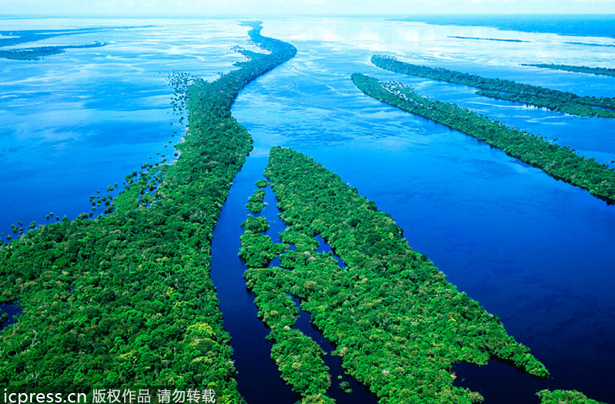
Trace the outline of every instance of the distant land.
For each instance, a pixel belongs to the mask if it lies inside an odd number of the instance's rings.
[[[504,15],[481,15],[425,14],[392,19],[396,21],[405,21],[422,22],[430,24],[467,26],[485,26],[497,28],[503,30],[510,30],[541,33],[553,33],[562,35],[606,37],[615,38],[615,31],[612,26],[612,15],[535,15],[518,14]]]
[[[523,66],[528,66],[542,68],[557,70],[567,71],[571,72],[582,73],[615,77],[615,68],[590,67],[586,66],[577,66],[557,64],[520,64]]]
[[[108,44],[100,42],[94,42],[96,43],[81,45],[59,46],[45,46],[29,48],[23,48],[7,50],[0,50],[0,58],[15,60],[28,60],[32,61],[39,60],[44,57],[64,53],[66,49],[77,49],[101,47]]]
[[[510,39],[490,38],[473,37],[459,36],[448,36],[448,38],[461,39],[474,40],[491,41],[512,42],[529,42],[531,41],[527,41],[515,39]]]
[[[566,42],[566,44],[577,45],[587,46],[604,47],[615,47],[615,44],[600,44],[596,43],[578,42]]]
[[[148,26],[134,27],[109,27],[68,29],[52,30],[24,30],[0,31],[0,48],[3,48],[41,41],[57,37],[81,34],[105,32],[109,30],[139,28],[150,27]],[[23,48],[0,49],[0,58],[15,60],[25,60],[34,61],[39,60],[44,57],[64,53],[66,49],[74,49],[93,48],[105,46],[108,44],[100,41],[93,42],[95,43],[79,45],[64,45],[42,46]]]

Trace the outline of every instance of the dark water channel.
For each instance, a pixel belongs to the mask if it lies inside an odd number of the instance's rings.
[[[235,365],[238,371],[237,379],[240,392],[249,404],[270,403],[294,403],[299,399],[281,379],[279,371],[270,356],[272,343],[266,340],[269,330],[257,317],[257,309],[254,303],[254,294],[247,290],[243,274],[247,268],[238,255],[242,230],[240,225],[250,212],[244,207],[249,197],[256,188],[255,182],[260,179],[267,162],[266,157],[249,157],[241,172],[236,177],[213,234],[212,251],[212,279],[218,291],[225,329],[231,334]],[[555,379],[541,380],[519,371],[507,363],[491,360],[488,365],[480,366],[464,363],[455,364],[453,368],[456,378],[454,385],[480,392],[485,397],[486,404],[521,403],[540,403],[536,393],[543,389],[570,389],[570,386]],[[326,354],[323,358],[331,376],[331,386],[327,394],[339,403],[376,404],[378,399],[365,387],[343,372],[340,357],[330,354],[336,349],[312,323],[310,314],[300,309],[300,299],[292,298],[300,312],[295,327],[318,343]],[[265,208],[257,215],[266,217],[271,227],[265,232],[276,244],[280,242],[279,234],[285,230],[285,224],[279,217],[275,196],[271,188],[267,186],[265,196]],[[346,266],[320,236],[315,236],[319,244],[317,252],[331,255],[338,260],[341,268]],[[340,382],[347,382],[352,392],[347,394],[340,386]],[[280,258],[275,258],[269,266],[280,266]]]
[[[243,261],[237,256],[240,246],[240,237],[243,231],[240,226],[249,213],[245,206],[249,197],[256,188],[255,182],[262,177],[262,173],[267,162],[265,157],[249,157],[241,172],[236,177],[213,234],[212,251],[212,279],[218,291],[225,329],[231,334],[235,365],[238,371],[237,379],[240,392],[249,404],[270,403],[294,403],[299,399],[282,380],[274,361],[270,357],[272,344],[265,339],[269,331],[257,317],[257,309],[254,303],[255,295],[246,288],[243,272],[247,269]],[[326,353],[324,359],[325,363],[330,369],[332,384],[327,394],[339,403],[376,404],[378,399],[366,388],[345,374],[341,366],[341,358],[330,354],[336,349],[312,324],[309,314],[301,310],[295,327],[316,341]],[[271,228],[265,233],[275,242],[280,242],[279,235],[286,227],[279,217],[274,194],[270,187],[267,187],[265,197],[266,208],[257,216],[266,216]],[[330,247],[318,236],[319,244],[317,252],[330,253],[343,265],[341,259],[333,254]],[[342,381],[348,382],[352,393],[346,393],[339,386]],[[279,257],[269,264],[275,266],[279,265]],[[298,299],[293,299],[299,309],[300,305]]]
[[[263,170],[267,162],[265,158],[256,158],[250,157],[235,179],[216,226],[213,232],[211,268],[211,277],[218,291],[221,310],[224,315],[224,327],[231,334],[235,365],[238,371],[237,380],[240,392],[249,404],[266,403],[293,403],[298,400],[289,387],[284,384],[275,363],[270,357],[272,344],[265,339],[270,332],[257,317],[257,309],[254,303],[254,294],[247,290],[243,274],[247,268],[238,255],[242,230],[240,226],[247,216],[246,202],[255,188],[254,182],[261,178]]]
[[[11,304],[0,304],[0,331],[12,324],[16,323],[19,316],[23,310],[23,308],[19,306],[18,302]]]
[[[300,300],[294,297],[293,299],[300,311],[295,327],[318,343],[321,348],[327,354],[323,357],[325,364],[330,368],[329,372],[331,376],[332,384],[327,394],[338,403],[374,404],[378,402],[376,396],[372,394],[366,386],[360,384],[352,377],[346,375],[343,370],[341,357],[330,354],[336,349],[321,333],[311,322],[311,316],[306,312],[300,309]],[[340,382],[347,382],[352,392],[347,394],[340,386]]]
[[[546,380],[536,378],[520,371],[510,364],[492,359],[488,364],[480,367],[469,363],[457,363],[452,367],[456,377],[454,385],[468,388],[473,391],[481,393],[485,399],[485,404],[517,403],[530,404],[539,404],[540,400],[536,394],[540,390],[547,389],[551,390],[558,389],[571,389],[551,378]]]
[[[299,298],[292,297],[299,311],[299,316],[294,327],[314,340],[326,354],[323,359],[331,376],[331,386],[326,395],[335,399],[337,403],[370,404],[377,404],[377,397],[372,394],[366,386],[360,384],[352,377],[346,375],[342,367],[341,357],[330,354],[336,349],[312,323],[310,314],[302,310]],[[267,186],[265,197],[266,208],[259,214],[266,217],[270,225],[270,229],[265,234],[270,236],[272,240],[277,243],[281,242],[279,234],[285,230],[285,225],[279,217],[280,212],[277,207],[275,196],[271,188]],[[316,250],[318,253],[331,254],[338,262],[343,269],[345,265],[338,256],[334,254],[330,246],[318,235],[314,238],[320,243]],[[340,386],[340,382],[346,382],[352,392],[345,392]],[[279,257],[270,262],[270,266],[279,266]],[[291,244],[290,249],[296,249]]]

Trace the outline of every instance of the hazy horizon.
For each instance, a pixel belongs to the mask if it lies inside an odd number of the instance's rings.
[[[460,1],[448,0],[423,1],[419,0],[383,0],[376,2],[364,0],[263,0],[256,1],[240,0],[203,1],[197,4],[186,0],[95,0],[87,3],[75,0],[27,0],[19,2],[12,0],[0,0],[1,16],[29,15],[34,16],[101,16],[108,17],[129,16],[168,17],[205,16],[228,16],[247,15],[254,16],[281,15],[369,15],[468,14],[615,14],[615,0],[484,0],[464,0]]]

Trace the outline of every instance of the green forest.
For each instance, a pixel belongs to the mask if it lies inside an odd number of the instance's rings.
[[[532,85],[518,83],[511,80],[493,79],[471,74],[458,72],[442,68],[436,68],[411,64],[399,61],[392,57],[375,55],[370,59],[374,65],[393,72],[411,75],[424,78],[471,86],[480,89],[477,94],[493,98],[512,101],[565,113],[583,116],[595,116],[607,118],[615,118],[615,99],[606,97],[579,96],[575,94]]]
[[[476,302],[454,288],[426,256],[411,249],[403,237],[402,232],[390,216],[379,211],[374,203],[362,197],[337,176],[309,158],[290,149],[274,148],[265,172],[277,197],[281,216],[288,228],[280,235],[283,242],[294,243],[296,249],[280,255],[281,268],[268,268],[269,262],[289,246],[276,244],[260,232],[268,227],[260,218],[248,218],[244,224],[241,255],[250,268],[245,275],[249,287],[256,291],[259,310],[275,341],[294,338],[292,327],[297,313],[288,294],[302,299],[301,308],[311,314],[314,323],[337,348],[336,354],[342,357],[344,369],[379,397],[380,403],[469,403],[482,401],[480,394],[453,385],[452,364],[461,360],[484,365],[492,356],[508,361],[529,374],[542,378],[549,375],[543,364],[531,355],[528,349],[508,335],[497,317],[487,312]],[[342,269],[332,255],[316,253],[315,235],[320,235],[349,267]],[[317,354],[296,362],[299,369],[307,361],[316,361]],[[322,380],[322,371],[315,371],[315,380]],[[296,344],[295,355],[305,352]],[[289,382],[294,385],[297,375],[291,375]],[[323,384],[322,389],[308,394],[324,392],[327,386]],[[281,330],[288,335],[276,336]]]
[[[137,173],[127,176],[129,188],[115,199],[108,214],[91,220],[84,214],[74,221],[64,220],[37,228],[0,247],[0,278],[4,281],[0,301],[9,304],[17,301],[23,309],[18,321],[0,334],[0,384],[10,391],[85,392],[99,388],[204,388],[216,390],[216,403],[238,403],[243,401],[237,390],[229,335],[224,331],[216,292],[209,275],[212,231],[232,182],[253,146],[250,135],[231,115],[230,108],[239,91],[252,80],[293,57],[297,51],[292,45],[260,35],[260,24],[254,24],[248,36],[267,53],[251,53],[241,68],[224,75],[212,83],[196,79],[186,93],[190,125],[185,141],[177,147],[181,153],[173,165],[143,167],[140,178]],[[165,174],[148,200],[143,202],[144,191],[161,172]]]
[[[615,203],[615,171],[607,165],[598,163],[594,158],[588,158],[578,155],[568,147],[559,146],[546,140],[542,136],[511,128],[500,122],[486,117],[451,103],[443,102],[421,96],[410,88],[399,83],[386,83],[365,75],[356,73],[352,75],[352,80],[361,91],[378,100],[406,111],[427,118],[478,139],[495,148],[501,149],[507,154],[540,169],[555,178],[585,189],[593,195],[610,203]]]
[[[58,37],[65,36],[92,33],[98,33],[107,31],[107,28],[82,28],[78,29],[50,30],[30,30],[0,31],[0,54],[0,58],[35,61],[47,56],[64,53],[66,49],[92,48],[105,46],[107,44],[99,41],[92,44],[76,45],[45,45],[36,47],[20,48],[1,49],[5,47],[12,47],[27,43],[42,41]],[[118,27],[118,29],[128,29],[133,27]]]
[[[567,71],[571,72],[584,73],[596,75],[615,76],[615,69],[611,68],[603,68],[595,67],[579,66],[556,64],[522,64],[523,66],[527,66],[536,67],[555,70]]]
[[[445,277],[426,256],[411,249],[403,237],[403,232],[388,214],[379,211],[374,203],[362,197],[339,177],[308,157],[291,149],[276,147],[271,152],[265,174],[271,181],[286,228],[279,236],[283,244],[274,243],[264,232],[270,228],[266,218],[249,216],[244,223],[240,255],[249,267],[244,276],[250,289],[255,292],[259,316],[271,330],[269,337],[274,343],[271,355],[281,371],[281,376],[302,398],[302,403],[329,403],[330,375],[321,358],[323,353],[315,342],[294,328],[298,313],[291,296],[301,299],[301,309],[311,314],[314,323],[337,348],[334,354],[340,356],[345,371],[367,386],[379,399],[379,403],[478,403],[483,401],[481,394],[453,385],[452,363],[463,361],[482,365],[492,358],[498,358],[538,378],[547,378],[550,372],[526,348],[507,334],[498,317],[485,311],[480,305],[447,281]],[[599,404],[576,391],[543,390],[537,393],[543,404],[560,403]],[[342,268],[332,254],[315,252],[318,245],[315,235],[320,235],[349,267]],[[269,267],[275,257],[280,257],[280,267]]]
[[[282,253],[288,251],[288,245],[273,243],[269,236],[261,234],[270,227],[265,217],[250,217],[242,225],[244,233],[241,237],[242,247],[239,254],[246,262],[250,269],[244,273],[248,288],[256,294],[255,303],[259,310],[258,315],[271,331],[267,338],[274,342],[271,357],[276,363],[285,382],[290,385],[295,393],[300,395],[303,403],[334,403],[332,399],[325,395],[331,384],[330,376],[322,358],[324,353],[317,343],[298,330],[293,328],[299,313],[290,295],[290,291],[283,282],[284,278],[277,275],[281,268],[268,268],[271,261]]]
[[[105,46],[106,43],[96,42],[92,44],[63,46],[44,46],[27,48],[23,48],[7,50],[0,50],[0,58],[3,58],[15,60],[31,60],[29,61],[39,60],[44,57],[47,56],[64,53],[68,49],[76,49],[93,48]]]

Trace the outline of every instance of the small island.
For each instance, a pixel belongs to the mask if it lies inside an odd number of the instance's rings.
[[[601,75],[615,77],[615,68],[605,68],[595,67],[579,66],[556,64],[522,64],[522,66],[526,66],[557,70],[597,75]]]
[[[92,44],[63,46],[46,46],[26,48],[22,48],[7,50],[0,50],[0,58],[3,58],[13,60],[24,60],[35,61],[47,56],[64,53],[68,49],[82,49],[102,47],[108,44],[105,43],[96,42]]]
[[[578,42],[564,42],[567,44],[584,46],[603,47],[615,47],[615,44],[602,44],[596,43]]]
[[[461,39],[471,40],[488,41],[492,41],[509,42],[520,43],[529,42],[531,41],[527,41],[515,39],[511,39],[489,38],[476,37],[458,36],[448,36],[448,38]]]
[[[0,31],[0,48],[11,46],[15,46],[27,43],[36,42],[57,37],[81,34],[104,32],[112,28],[82,28],[78,29],[56,30],[32,30],[10,31]],[[47,56],[64,53],[68,49],[81,49],[101,47],[107,45],[103,42],[97,41],[91,44],[77,45],[63,45],[43,46],[22,48],[0,49],[0,58],[15,60],[22,60],[35,61]],[[114,29],[124,29],[133,27],[118,27]]]

